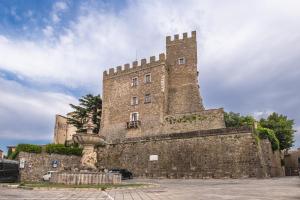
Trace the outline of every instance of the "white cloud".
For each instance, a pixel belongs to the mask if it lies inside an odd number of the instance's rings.
[[[284,113],[295,118],[297,110],[300,106],[297,100],[300,98],[298,94],[300,69],[299,65],[300,47],[300,14],[298,10],[300,2],[291,0],[283,1],[276,0],[254,1],[218,1],[214,0],[202,1],[195,0],[185,1],[165,1],[130,1],[126,7],[117,12],[85,3],[77,18],[60,32],[54,42],[52,24],[44,29],[45,38],[38,41],[30,41],[10,38],[0,35],[0,68],[9,71],[19,74],[38,83],[62,84],[67,87],[77,88],[83,86],[87,90],[97,93],[101,92],[101,83],[103,70],[135,60],[136,51],[139,59],[144,57],[148,58],[152,55],[157,55],[165,50],[165,36],[197,30],[200,79],[201,91],[205,102],[210,106],[215,107],[224,106],[237,109],[232,111],[253,113],[259,111],[270,110]],[[67,2],[58,2],[53,7],[51,18],[54,24],[60,22],[61,14],[69,10]]]
[[[49,38],[53,36],[53,27],[50,26],[46,26],[43,30],[44,35]]]
[[[70,111],[69,103],[77,103],[77,101],[74,97],[62,93],[42,91],[37,91],[15,82],[6,80],[0,77],[0,118],[0,139],[18,139],[37,140],[41,139],[48,140],[52,139],[53,135],[55,114],[60,113],[64,114]]]
[[[69,7],[68,6],[66,2],[59,1],[61,2],[56,2],[53,7],[55,9],[53,10],[60,11],[65,10]]]
[[[54,3],[53,8],[52,15],[51,13],[53,23],[57,23],[61,21],[60,15],[68,9],[68,5],[67,2],[61,1],[57,1],[59,2]]]
[[[280,4],[276,1],[272,5],[268,0],[261,4],[256,1],[245,3],[231,2],[219,3],[217,7],[214,1],[196,1],[171,3],[171,1],[158,2],[138,1],[131,4],[118,15],[111,12],[90,7],[88,13],[79,15],[78,20],[58,36],[58,41],[54,44],[52,39],[46,40],[53,35],[53,27],[47,26],[43,31],[47,39],[43,41],[17,41],[6,39],[0,42],[0,66],[7,70],[11,70],[40,81],[46,81],[68,84],[75,87],[79,85],[90,83],[94,86],[99,83],[99,79],[104,69],[135,60],[136,51],[139,57],[148,57],[154,54],[158,55],[164,48],[165,35],[169,34],[180,33],[197,29],[198,31],[199,58],[201,66],[201,72],[213,76],[220,76],[229,73],[235,76],[227,76],[226,84],[234,85],[244,79],[245,72],[251,76],[262,76],[260,72],[262,66],[271,73],[280,74],[284,69],[268,64],[274,59],[274,55],[281,55],[279,62],[283,62],[291,56],[281,52],[298,39],[298,34],[292,34],[300,32],[300,20],[294,20],[300,17],[296,9],[289,9],[296,7],[297,2],[288,1]],[[52,8],[56,13],[68,9],[67,2],[57,2]],[[299,45],[292,47],[294,51],[299,50]],[[183,10],[189,10],[182,15]]]
[[[257,112],[253,112],[253,117],[257,120],[261,119],[262,118],[266,118],[275,111],[255,111]]]

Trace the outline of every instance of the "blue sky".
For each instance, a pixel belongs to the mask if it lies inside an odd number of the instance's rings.
[[[1,149],[6,150],[6,146],[21,143],[33,143],[42,144],[52,142],[55,113],[65,114],[70,111],[68,103],[76,103],[79,96],[89,93],[98,94],[102,92],[102,72],[109,68],[131,62],[136,59],[148,58],[165,51],[165,36],[196,30],[197,34],[201,93],[206,108],[224,107],[226,111],[232,111],[255,116],[256,118],[263,117],[274,111],[287,115],[296,121],[295,129],[300,130],[300,92],[300,68],[299,64],[300,52],[300,3],[296,0],[257,0],[242,2],[237,0],[219,1],[215,0],[159,1],[116,1],[102,1],[90,0],[86,1],[66,0],[1,0],[0,5],[0,144]],[[296,134],[296,146],[300,146],[299,130]]]

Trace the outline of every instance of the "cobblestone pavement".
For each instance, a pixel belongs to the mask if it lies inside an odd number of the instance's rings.
[[[242,200],[300,200],[300,177],[287,177],[283,178],[261,179],[231,179],[215,180],[217,179],[201,180],[197,179],[189,180],[163,179],[159,180],[151,179],[134,179],[127,182],[142,182],[158,184],[157,186],[147,188],[123,189],[115,189],[104,191],[89,189],[38,189],[32,190],[16,189],[0,187],[0,200],[53,200],[58,199],[62,200],[66,199],[73,200],[152,200],[195,200],[227,200],[231,199]]]

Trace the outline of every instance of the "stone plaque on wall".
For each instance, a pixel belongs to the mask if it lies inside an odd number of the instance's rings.
[[[21,157],[19,165],[20,169],[23,169],[25,166],[25,160],[26,159],[22,158]]]
[[[158,159],[158,155],[150,155],[149,157],[149,161],[157,161]]]

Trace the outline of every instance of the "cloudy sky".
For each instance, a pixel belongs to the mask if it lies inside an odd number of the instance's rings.
[[[130,62],[136,59],[147,58],[165,51],[165,36],[196,30],[197,34],[201,93],[206,108],[224,107],[226,111],[232,111],[252,115],[258,118],[274,111],[281,113],[296,121],[295,129],[299,130],[296,134],[296,146],[300,146],[300,47],[300,0],[254,0],[248,1],[232,0],[222,1],[216,0],[154,1],[132,0],[128,1],[106,0],[101,1],[43,0],[1,0],[0,5],[0,149],[6,150],[6,145],[12,145],[23,142],[42,144],[52,142],[55,113],[64,114],[70,110],[68,103],[76,103],[79,97],[88,93],[102,94],[102,73],[105,69]]]

